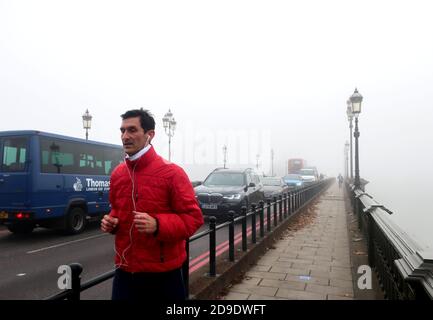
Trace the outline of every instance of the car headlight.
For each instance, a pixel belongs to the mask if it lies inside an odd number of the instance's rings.
[[[241,199],[241,194],[231,194],[233,195],[229,195],[223,196],[224,199],[231,200],[237,200]]]

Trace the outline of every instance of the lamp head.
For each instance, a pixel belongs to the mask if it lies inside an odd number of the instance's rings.
[[[352,106],[351,110],[353,114],[356,118],[361,112],[361,104],[363,99],[362,95],[358,92],[357,87],[350,98],[350,99]]]

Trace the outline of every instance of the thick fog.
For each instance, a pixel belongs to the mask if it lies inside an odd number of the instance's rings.
[[[274,150],[274,171],[280,175],[286,174],[287,158],[302,158],[328,176],[344,175],[344,144],[350,138],[345,103],[356,87],[364,98],[359,123],[360,133],[360,171],[363,178],[370,181],[366,190],[396,213],[392,217],[422,244],[431,248],[433,240],[429,231],[433,225],[433,212],[427,202],[432,193],[430,186],[433,175],[432,93],[433,79],[432,4],[427,1],[96,1],[0,1],[0,130],[33,129],[84,138],[81,116],[87,108],[93,117],[90,139],[119,144],[120,114],[131,108],[144,107],[153,113],[157,121],[157,134],[153,142],[157,152],[168,158],[168,138],[162,126],[162,118],[170,107],[178,124],[172,142],[172,160],[184,167],[192,180],[202,180],[214,167],[223,165],[222,145],[227,145],[228,166],[233,167],[257,166],[260,172],[271,173],[271,149]]]

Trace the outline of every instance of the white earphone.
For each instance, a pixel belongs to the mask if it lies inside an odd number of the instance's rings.
[[[119,254],[116,249],[115,244],[114,245],[114,250],[116,254],[120,257],[120,264],[116,265],[116,269],[121,267],[122,266],[128,266],[127,260],[125,256],[126,252],[129,250],[132,245],[132,231],[134,226],[134,222],[132,222],[131,225],[129,232],[130,242],[128,246],[123,250],[122,255]],[[132,188],[131,197],[133,205],[134,211],[136,211],[136,204],[134,195],[135,193],[135,185],[134,176],[135,170],[137,163],[134,163],[134,168],[133,166],[132,175],[126,163],[126,159],[125,157],[124,162],[127,170],[132,184]],[[122,262],[124,261],[125,263]]]
[[[114,250],[116,254],[120,257],[120,264],[116,265],[116,269],[120,268],[122,266],[128,266],[127,260],[125,256],[126,252],[129,250],[132,245],[132,232],[134,225],[134,221],[133,223],[132,221],[130,231],[129,229],[130,242],[128,246],[122,253],[122,255],[119,254],[116,249],[115,244],[114,245]],[[132,184],[132,188],[131,197],[134,209],[134,211],[137,211],[135,197],[134,198],[135,190],[135,183],[134,176],[135,170],[138,160],[138,158],[134,164],[134,168],[133,166],[132,175],[131,173],[128,166],[126,162],[126,158],[125,156],[124,161],[125,165]],[[148,135],[145,146],[143,147],[145,148],[150,145],[149,139],[150,141],[150,135]],[[122,262],[125,261],[125,263]]]

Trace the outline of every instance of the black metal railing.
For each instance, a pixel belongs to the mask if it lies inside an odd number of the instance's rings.
[[[378,277],[380,285],[387,299],[409,300],[418,299],[433,299],[433,253],[424,251],[424,249],[412,239],[387,216],[393,213],[388,209],[374,200],[373,197],[366,193],[361,189],[356,189],[352,184],[345,184],[349,193],[354,214],[356,215],[358,222],[358,226],[366,240],[368,251],[368,263],[375,271]]]
[[[209,237],[209,255],[208,259],[209,271],[206,276],[215,277],[217,273],[216,245],[216,231],[228,228],[229,245],[228,248],[229,262],[235,263],[235,224],[241,221],[241,247],[243,252],[248,251],[248,219],[251,223],[250,232],[251,245],[257,244],[257,227],[259,227],[259,238],[262,239],[268,234],[272,233],[275,228],[291,216],[299,211],[330,185],[334,179],[326,179],[302,188],[293,190],[277,198],[274,197],[272,203],[269,199],[266,204],[262,201],[257,204],[252,204],[249,212],[246,207],[242,207],[240,216],[235,217],[235,211],[230,211],[228,221],[217,225],[216,221],[216,217],[209,217],[209,225],[208,229],[192,236],[186,242],[186,248],[187,258],[182,267],[187,295],[189,298],[189,273],[190,267],[189,262],[190,243],[207,236]],[[67,289],[59,293],[47,298],[47,300],[80,300],[80,293],[85,290],[90,288],[114,277],[115,270],[110,271],[94,278],[84,283],[81,283],[81,274],[83,270],[82,266],[78,263],[74,263],[69,265],[71,269],[71,289]],[[259,222],[256,221],[259,214]],[[274,223],[272,230],[272,222]]]

